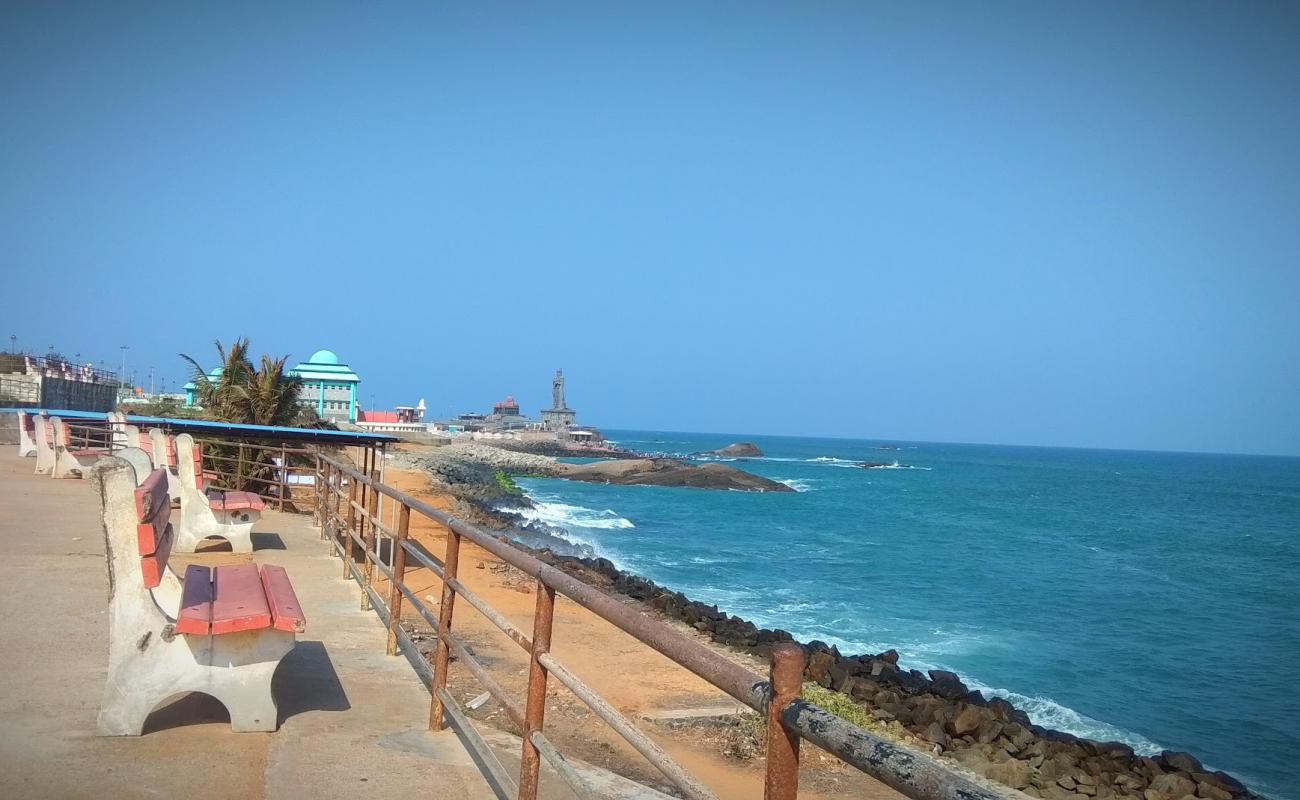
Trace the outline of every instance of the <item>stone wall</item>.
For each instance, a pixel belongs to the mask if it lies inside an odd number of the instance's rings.
[[[108,412],[116,409],[118,387],[113,384],[65,380],[60,378],[41,377],[41,407],[49,409],[62,409],[92,412]]]

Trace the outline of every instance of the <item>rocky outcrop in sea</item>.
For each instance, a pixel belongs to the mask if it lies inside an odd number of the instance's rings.
[[[701,452],[690,454],[694,457],[748,458],[763,458],[763,453],[757,445],[749,442],[740,442],[731,444],[717,450]]]

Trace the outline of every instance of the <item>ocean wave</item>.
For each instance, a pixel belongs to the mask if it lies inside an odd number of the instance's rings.
[[[817,481],[813,479],[773,478],[779,483],[783,484],[800,493],[817,490],[811,485]]]
[[[866,466],[865,469],[916,470],[931,471],[933,468],[913,465],[905,465],[896,460],[888,464],[874,464]]]
[[[811,459],[805,459],[809,463],[821,463],[844,464],[854,464],[861,463],[857,460],[836,458],[836,457],[819,456]]]
[[[633,523],[610,509],[598,510],[563,503],[538,500],[534,498],[534,508],[520,509],[515,512],[526,519],[538,521],[566,529],[571,526],[589,529],[612,530],[630,529],[636,527]]]
[[[1097,741],[1119,741],[1129,745],[1140,755],[1151,755],[1167,749],[1139,734],[1109,723],[1088,716],[1046,697],[1025,695],[1013,691],[989,686],[977,680],[963,676],[964,682],[973,689],[981,691],[986,697],[993,696],[1004,698],[1020,709],[1026,712],[1035,724]]]

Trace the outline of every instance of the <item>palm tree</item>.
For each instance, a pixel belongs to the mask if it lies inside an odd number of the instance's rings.
[[[277,359],[263,354],[259,368],[255,367],[248,354],[250,343],[247,338],[238,338],[226,349],[218,339],[215,343],[222,364],[210,376],[193,357],[181,354],[191,367],[197,402],[204,408],[205,416],[216,421],[267,426],[320,427],[321,421],[312,409],[301,406],[298,401],[302,380],[287,370],[288,355]],[[231,466],[232,488],[259,491],[271,482],[276,469],[271,451],[212,442],[205,444],[205,454],[210,454],[216,462]]]
[[[275,359],[263,354],[259,368],[255,368],[248,354],[250,343],[247,338],[237,338],[227,350],[219,340],[215,342],[221,363],[211,379],[194,358],[181,354],[191,367],[196,390],[196,399],[211,419],[224,422],[273,426],[293,426],[303,422],[312,423],[312,418],[305,418],[297,401],[302,380],[286,370],[288,356]]]

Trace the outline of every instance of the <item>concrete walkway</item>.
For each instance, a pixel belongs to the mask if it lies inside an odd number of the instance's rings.
[[[255,554],[212,553],[173,557],[179,573],[186,558],[212,564],[255,560],[287,568],[307,617],[307,629],[275,675],[281,727],[276,733],[231,733],[224,707],[204,695],[190,695],[155,710],[142,738],[98,738],[93,733],[107,663],[107,572],[98,497],[92,482],[33,476],[33,459],[18,459],[12,447],[0,453],[0,615],[0,797],[47,798],[323,798],[390,797],[483,798],[495,797],[454,731],[427,731],[429,696],[404,658],[384,656],[385,631],[372,612],[360,610],[358,593],[306,517],[268,512],[254,532]],[[601,781],[610,797],[649,797],[649,790],[605,773]],[[518,739],[494,732],[490,737],[508,769],[517,769]],[[543,776],[544,796],[571,797],[554,776]]]

